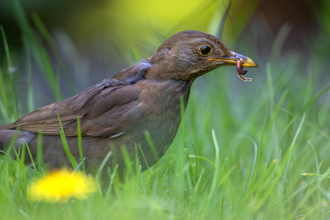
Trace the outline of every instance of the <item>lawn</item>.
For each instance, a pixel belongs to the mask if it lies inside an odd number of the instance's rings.
[[[43,201],[31,201],[27,193],[29,187],[36,177],[44,175],[48,171],[42,168],[42,161],[36,161],[37,170],[26,167],[21,159],[13,160],[4,155],[0,155],[0,219],[181,219],[330,219],[329,169],[330,141],[329,117],[330,103],[330,86],[328,72],[329,27],[323,25],[324,32],[317,35],[310,43],[313,48],[310,58],[296,52],[281,53],[289,28],[284,26],[277,36],[269,59],[265,60],[253,52],[253,43],[247,41],[246,51],[237,51],[255,60],[260,65],[259,69],[250,69],[247,76],[253,78],[253,82],[243,82],[237,78],[234,67],[220,68],[201,77],[194,82],[188,106],[175,139],[167,153],[151,168],[143,173],[128,173],[123,184],[110,174],[108,182],[101,182],[97,191],[88,195],[86,199],[71,199],[67,202],[50,203]],[[34,99],[41,96],[33,90],[31,66],[33,62],[42,71],[55,100],[62,100],[63,96],[57,68],[54,69],[46,50],[35,37],[18,5],[15,10],[27,49],[21,56],[7,47],[5,60],[0,64],[0,124],[9,123],[34,109]],[[56,46],[38,17],[34,16],[33,20],[47,43],[56,51]],[[7,45],[5,37],[6,30],[1,29],[3,44]],[[24,57],[24,68],[14,68]],[[24,72],[24,78],[18,76],[17,72]]]

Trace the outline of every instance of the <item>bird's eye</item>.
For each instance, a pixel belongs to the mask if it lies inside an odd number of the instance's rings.
[[[205,46],[201,46],[200,49],[199,47],[201,54],[205,56],[210,54],[212,49],[211,48],[211,47],[204,45]]]

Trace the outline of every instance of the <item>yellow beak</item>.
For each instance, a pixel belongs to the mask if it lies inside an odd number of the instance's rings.
[[[255,62],[251,59],[245,56],[232,51],[230,52],[234,55],[232,56],[228,57],[212,58],[208,59],[210,60],[214,60],[218,61],[225,62],[229,65],[237,65],[237,61],[240,60],[242,60],[241,66],[246,67],[258,67],[257,63]]]

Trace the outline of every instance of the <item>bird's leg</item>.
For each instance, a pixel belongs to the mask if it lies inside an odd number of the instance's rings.
[[[243,66],[241,65],[243,61],[243,59],[239,59],[241,60],[237,60],[237,75],[241,80],[246,81],[252,81],[252,79],[250,78],[246,78],[242,76],[244,75],[248,72],[247,70],[243,70]]]

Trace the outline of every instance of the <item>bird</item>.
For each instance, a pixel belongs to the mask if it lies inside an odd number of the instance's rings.
[[[70,152],[76,160],[80,162],[78,143],[77,118],[80,118],[82,149],[86,171],[95,172],[110,151],[112,156],[106,161],[106,167],[118,166],[118,172],[125,172],[125,154],[134,162],[137,156],[142,172],[153,165],[165,154],[175,137],[181,121],[180,106],[181,99],[186,110],[192,84],[195,79],[219,67],[227,65],[237,65],[237,75],[241,76],[246,73],[242,67],[259,67],[253,60],[243,55],[229,50],[219,39],[212,35],[194,30],[187,30],[175,34],[162,43],[152,56],[137,63],[119,72],[111,78],[106,79],[74,96],[65,100],[42,107],[20,118],[15,122],[0,126],[0,150],[4,151],[15,135],[14,147],[17,148],[27,143],[33,158],[37,157],[38,133],[42,133],[42,159],[49,169],[57,169],[64,166],[70,166],[70,162],[64,149],[60,135],[60,119]],[[146,139],[146,132],[148,132],[154,146],[153,150]],[[25,163],[30,163],[30,157],[26,156]]]

